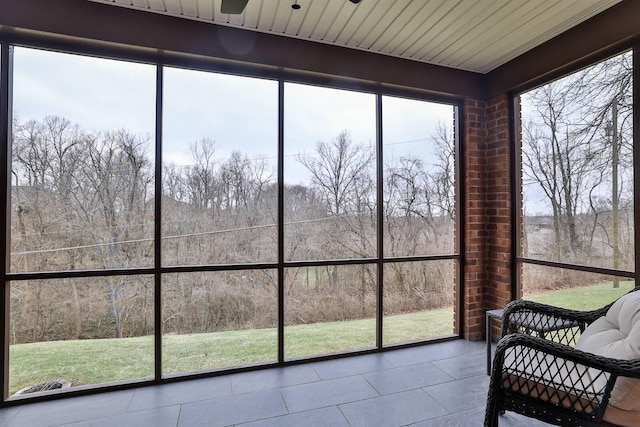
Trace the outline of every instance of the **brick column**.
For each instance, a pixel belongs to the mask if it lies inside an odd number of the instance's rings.
[[[478,340],[484,337],[485,311],[503,306],[511,300],[511,267],[510,263],[511,233],[510,161],[509,114],[508,97],[505,95],[488,101],[466,100],[464,106],[464,168],[463,172],[466,188],[464,209],[465,231],[465,247],[460,249],[466,260],[462,283],[464,287],[463,315],[464,321],[463,337],[472,340]]]

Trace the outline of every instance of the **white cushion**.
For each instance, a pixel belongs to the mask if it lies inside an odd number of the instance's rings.
[[[612,358],[627,360],[640,358],[640,291],[625,295],[615,302],[604,317],[599,318],[588,327],[582,334],[575,347],[586,352]],[[610,396],[610,404],[625,411],[640,411],[640,379],[619,377]],[[600,384],[607,379],[600,378]]]

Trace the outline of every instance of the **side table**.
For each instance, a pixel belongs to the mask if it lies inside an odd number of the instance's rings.
[[[491,375],[492,354],[491,350],[492,342],[492,319],[502,320],[504,309],[497,309],[493,310],[486,311],[486,317],[485,321],[486,331],[485,338],[486,336],[487,356],[487,375]]]

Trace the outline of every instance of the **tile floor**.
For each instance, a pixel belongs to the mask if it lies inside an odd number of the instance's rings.
[[[455,341],[381,353],[217,377],[45,402],[0,409],[0,425],[9,427],[66,426],[162,427],[221,426],[256,427],[370,426],[461,427],[482,426],[488,382],[484,342]],[[500,427],[525,427],[547,425],[508,413],[500,418]]]

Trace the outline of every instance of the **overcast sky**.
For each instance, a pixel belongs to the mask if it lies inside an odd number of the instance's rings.
[[[124,129],[149,137],[148,153],[153,154],[155,119],[155,66],[16,47],[14,54],[14,115],[22,122],[33,119],[40,120],[49,115],[63,116],[87,131],[96,132]],[[190,143],[205,138],[216,140],[216,152],[224,159],[234,150],[240,150],[251,158],[267,158],[275,174],[277,150],[277,81],[173,68],[164,68],[163,160],[181,165],[194,163],[188,147]],[[297,154],[312,154],[318,141],[328,142],[346,129],[355,144],[366,146],[376,143],[375,98],[373,94],[287,83],[285,89],[285,182],[296,183],[305,181],[304,170],[294,164]],[[449,105],[388,97],[383,97],[385,161],[407,154],[420,156],[427,164],[431,161],[434,145],[430,142],[439,121],[451,129],[453,125],[453,107]]]

